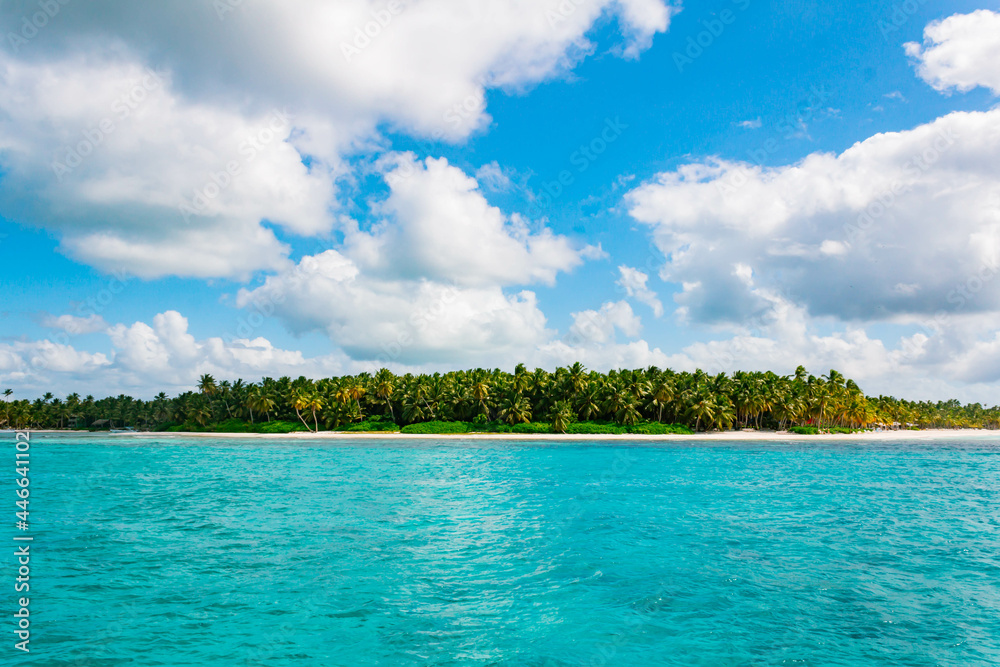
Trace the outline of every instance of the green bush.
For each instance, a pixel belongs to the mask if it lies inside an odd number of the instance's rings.
[[[629,429],[629,433],[648,435],[664,435],[669,434],[686,435],[690,435],[695,432],[686,426],[678,424],[664,424],[656,422],[648,422],[650,423],[638,424]]]
[[[463,434],[469,432],[469,425],[464,422],[455,422],[431,421],[429,422],[417,423],[404,426],[401,430],[402,433],[411,434]]]
[[[792,433],[806,435],[814,435],[819,434],[819,430],[817,427],[809,426],[794,426],[787,429]]]
[[[274,420],[269,422],[263,422],[255,424],[251,432],[265,434],[281,434],[295,432],[303,432],[309,430],[300,422]]]
[[[364,421],[337,429],[338,430],[348,432],[397,432],[400,430],[399,426],[388,418],[380,416],[370,417]]]
[[[248,432],[251,425],[238,419],[232,418],[220,423],[211,428],[211,432],[226,433],[244,433]]]
[[[608,422],[584,421],[586,422],[577,422],[567,425],[567,434],[621,434],[626,432],[624,427]]]
[[[551,433],[551,424],[546,422],[531,422],[529,423],[520,423],[511,427],[511,433],[520,434],[534,434]]]

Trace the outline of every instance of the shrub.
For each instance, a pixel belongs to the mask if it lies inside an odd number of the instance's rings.
[[[429,422],[417,423],[404,426],[401,430],[402,433],[413,434],[463,434],[469,432],[469,425],[464,422],[455,422],[431,421]]]
[[[266,422],[255,424],[252,432],[266,434],[279,434],[306,431],[306,427],[300,422],[284,421],[275,420],[270,422]]]
[[[377,416],[375,417],[370,417],[364,421],[341,428],[336,430],[348,432],[398,432],[400,429],[398,425],[390,419],[383,416]]]
[[[586,422],[578,422],[568,425],[567,429],[567,433],[572,434],[622,434],[626,432],[625,427],[608,422],[594,422],[588,421]]]
[[[551,433],[551,424],[546,422],[530,422],[528,423],[520,423],[511,427],[511,432],[517,434],[534,434]]]
[[[225,433],[245,433],[249,431],[250,425],[238,419],[232,418],[215,425],[211,430],[214,432]]]
[[[814,435],[819,434],[819,430],[817,427],[809,426],[794,426],[787,429],[792,433],[806,435]]]
[[[669,434],[686,435],[690,435],[695,432],[686,426],[678,424],[664,424],[656,422],[649,422],[642,424],[638,424],[630,428],[629,432],[637,434],[650,435],[664,435]]]

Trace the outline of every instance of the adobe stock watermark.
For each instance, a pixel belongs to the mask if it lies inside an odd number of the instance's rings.
[[[82,138],[74,146],[64,146],[62,158],[53,160],[51,167],[59,182],[79,166],[103,144],[118,128],[121,123],[128,119],[139,106],[148,98],[149,94],[162,86],[162,80],[159,74],[147,68],[142,79],[137,82],[130,90],[116,99],[110,106],[111,115],[104,117],[94,125],[82,131]]]
[[[17,32],[9,31],[7,35],[8,43],[15,54],[19,52],[22,47],[26,45],[40,33],[60,12],[63,7],[72,0],[38,0],[39,11],[22,17],[20,28]]]
[[[897,178],[880,195],[873,199],[858,216],[855,222],[845,224],[843,230],[848,241],[854,243],[864,239],[866,234],[878,220],[884,217],[897,202],[899,197],[912,191],[912,186]],[[954,129],[949,127],[940,131],[930,146],[917,155],[913,156],[903,164],[904,177],[913,180],[929,170],[954,146],[959,136]]]
[[[58,324],[64,329],[47,338],[50,343],[66,347],[71,347],[71,341],[70,336],[92,333],[96,329],[88,328],[84,322],[101,322],[101,315],[108,308],[118,295],[122,293],[133,278],[123,270],[119,269],[112,272],[104,287],[87,297],[85,301],[78,303],[75,312],[68,321]],[[43,367],[47,364],[41,357],[37,357],[32,360],[33,365],[37,367]]]
[[[339,46],[345,60],[349,63],[371,45],[393,21],[395,17],[403,13],[406,7],[401,0],[389,0],[382,9],[370,10],[371,19],[362,25],[355,26],[352,40],[348,42],[342,41]]]
[[[238,9],[246,8],[245,0],[213,0],[213,8],[215,11],[219,20],[224,21],[229,14],[233,13]]]
[[[447,307],[456,301],[461,291],[456,281],[445,287],[432,303],[427,307],[412,313],[408,321],[413,329],[403,329],[396,336],[394,340],[383,341],[380,345],[382,352],[374,359],[366,362],[366,370],[373,374],[382,368],[387,368],[389,364],[398,361],[406,350],[416,344],[415,335],[425,332],[432,323],[443,315]]]
[[[700,25],[705,28],[699,32],[687,38],[685,48],[681,51],[675,51],[672,55],[673,61],[679,73],[683,73],[684,69],[692,64],[714,45],[717,39],[722,36],[728,27],[736,22],[738,14],[733,9],[722,9],[716,18],[700,21]],[[740,12],[748,10],[751,0],[731,0]]]
[[[745,321],[741,328],[745,331],[744,335],[735,336],[725,342],[725,347],[710,347],[711,362],[706,365],[708,372],[713,375],[720,373],[730,373],[740,369],[740,359],[746,360],[753,357],[760,352],[753,346],[753,342],[758,341],[764,338],[769,327],[777,321],[774,313],[769,313],[765,316],[755,316]]]
[[[203,215],[208,211],[211,203],[233,183],[247,165],[251,164],[265,147],[277,138],[284,138],[290,126],[290,114],[286,111],[274,110],[268,118],[264,127],[247,136],[238,146],[238,153],[241,159],[230,160],[221,169],[209,173],[209,177],[204,184],[195,189],[190,200],[183,200],[178,208],[185,222],[190,223],[191,217]]]
[[[14,470],[13,476],[15,484],[14,514],[17,519],[16,527],[21,533],[13,538],[16,558],[14,582],[12,588],[19,595],[14,598],[18,611],[11,615],[15,618],[13,631],[19,642],[15,640],[14,649],[30,654],[31,629],[31,614],[29,597],[31,582],[30,571],[31,549],[33,537],[30,533],[30,513],[29,509],[30,483],[30,432],[17,431],[15,435]]]
[[[893,4],[892,11],[887,20],[885,19],[880,19],[877,24],[880,32],[885,40],[889,41],[892,35],[899,32],[902,27],[908,22],[928,0],[905,0],[903,3]]]
[[[555,8],[546,9],[545,16],[550,28],[555,29],[558,25],[568,20],[573,13],[582,5],[592,1],[593,0],[561,0]]]
[[[978,268],[969,274],[950,291],[946,296],[947,303],[952,305],[950,309],[941,308],[932,316],[923,321],[919,326],[921,332],[930,337],[942,331],[950,322],[952,317],[964,309],[968,304],[973,303],[983,289],[993,281],[1000,272],[1000,260],[996,256],[984,260]]]
[[[762,169],[768,167],[768,159],[780,150],[783,142],[794,138],[805,124],[822,116],[823,106],[830,97],[829,91],[822,85],[812,85],[808,96],[795,105],[795,109],[781,117],[773,127],[778,136],[770,136],[754,148],[748,149],[746,153],[747,161]],[[751,170],[741,163],[738,168],[731,170],[722,178],[716,180],[715,185],[720,194],[728,195],[741,188],[751,180]]]
[[[614,119],[605,118],[602,128],[591,140],[580,145],[569,157],[569,162],[575,169],[564,169],[559,172],[554,180],[542,182],[542,192],[534,197],[527,213],[533,215],[540,214],[562,196],[566,188],[574,184],[576,179],[574,173],[581,174],[587,171],[621,136],[629,126],[621,121],[617,115]]]

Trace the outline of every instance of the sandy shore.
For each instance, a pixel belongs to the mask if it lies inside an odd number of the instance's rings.
[[[899,441],[993,439],[1000,440],[1000,431],[972,429],[953,430],[949,429],[928,429],[919,431],[888,431],[845,434],[800,435],[782,431],[737,431],[702,433],[690,435],[641,435],[635,434],[619,435],[597,434],[496,434],[492,433],[448,434],[357,433],[335,432],[274,434],[198,433],[185,432],[169,433],[138,432],[134,433],[91,433],[60,431],[30,431],[34,434],[67,434],[72,433],[112,438],[123,437],[155,438],[160,439],[183,438],[229,439],[304,440],[389,440],[393,441],[446,440],[464,441],[479,440],[518,441],[647,441],[874,441]]]

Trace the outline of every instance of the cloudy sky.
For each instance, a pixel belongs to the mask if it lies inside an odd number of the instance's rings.
[[[649,0],[194,0],[184,3],[139,3],[122,0],[11,0],[1,3],[0,92],[0,384],[29,399],[45,391],[148,396],[190,388],[202,372],[222,378],[353,373],[385,366],[404,372],[472,367],[557,366],[579,360],[593,369],[659,366],[687,370],[841,370],[871,393],[998,402],[1000,373],[1000,3],[928,0],[847,2],[737,0],[679,3]]]

